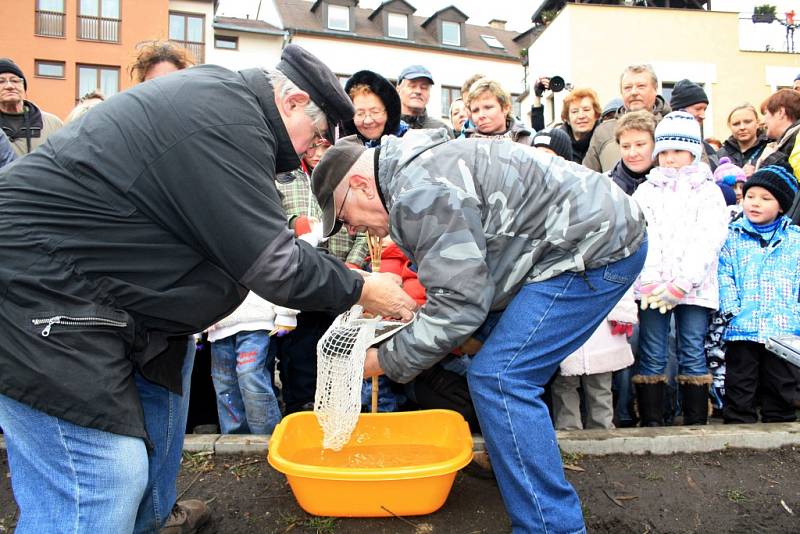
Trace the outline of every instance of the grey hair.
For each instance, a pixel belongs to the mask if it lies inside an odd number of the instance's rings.
[[[642,73],[649,73],[652,83],[654,87],[658,88],[658,79],[654,69],[652,65],[648,64],[638,64],[636,65],[630,65],[625,68],[622,73],[620,77],[620,86],[622,85],[622,81],[625,75],[629,73],[637,74]]]
[[[280,98],[283,99],[292,92],[303,91],[283,73],[276,69],[272,70],[265,70],[270,82]],[[311,119],[313,124],[318,128],[322,130],[326,129],[327,119],[323,111],[313,100],[309,99],[309,103],[305,106],[304,111],[307,116]]]

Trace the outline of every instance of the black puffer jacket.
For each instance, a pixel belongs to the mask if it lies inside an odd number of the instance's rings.
[[[178,391],[181,361],[165,351],[168,336],[184,336],[204,329],[235,309],[249,289],[276,304],[306,310],[341,312],[358,300],[364,282],[335,258],[321,255],[305,243],[296,242],[288,226],[273,179],[276,171],[287,171],[299,165],[264,72],[256,69],[237,73],[216,66],[199,66],[142,84],[110,99],[85,118],[60,130],[36,151],[0,172],[0,332],[0,393],[78,425],[145,438],[142,410],[132,374],[136,367],[149,379]]]
[[[740,167],[743,167],[748,164],[755,165],[758,159],[769,142],[768,138],[762,134],[757,137],[757,143],[742,153],[737,140],[732,136],[725,140],[722,147],[716,153],[717,158],[728,157],[732,163]]]

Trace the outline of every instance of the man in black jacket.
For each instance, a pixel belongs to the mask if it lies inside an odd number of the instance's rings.
[[[390,275],[361,276],[336,259],[294,239],[286,224],[273,176],[299,166],[298,156],[323,135],[333,138],[338,124],[353,116],[352,104],[329,69],[301,48],[289,44],[275,72],[253,69],[236,73],[217,66],[199,66],[153,80],[111,98],[85,119],[69,125],[21,161],[0,171],[0,324],[5,337],[0,345],[0,424],[6,435],[13,486],[20,509],[18,533],[55,532],[67,525],[75,531],[152,532],[159,528],[174,503],[156,501],[154,510],[136,510],[153,482],[147,463],[164,463],[155,485],[174,485],[177,468],[162,449],[168,433],[152,421],[171,421],[170,408],[140,402],[151,386],[181,392],[183,350],[169,350],[168,337],[184,337],[204,329],[237,308],[249,289],[280,306],[339,313],[358,302],[373,313],[410,319],[414,304]],[[208,518],[201,508],[180,532],[191,532]]]

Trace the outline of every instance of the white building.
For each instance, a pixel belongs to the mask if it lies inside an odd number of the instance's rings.
[[[363,69],[373,70],[394,81],[402,69],[411,64],[422,64],[431,71],[435,81],[428,107],[429,115],[447,117],[450,101],[460,97],[460,88],[465,79],[476,73],[482,73],[498,81],[519,101],[527,94],[524,68],[521,63],[520,46],[514,39],[519,34],[504,29],[504,21],[494,21],[488,26],[468,25],[469,16],[451,5],[426,18],[415,16],[415,6],[403,0],[388,0],[375,9],[359,9],[357,0],[276,0],[275,5],[281,24],[276,26],[260,20],[218,17],[213,22],[213,40],[207,39],[207,62],[219,64],[234,69],[256,66],[273,66],[278,62],[282,48],[289,42],[302,46],[325,62],[343,82],[352,74]]]

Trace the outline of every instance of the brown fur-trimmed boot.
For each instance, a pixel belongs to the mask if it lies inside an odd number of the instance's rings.
[[[709,406],[709,386],[712,381],[712,376],[708,374],[706,375],[677,375],[677,381],[680,386],[682,399],[683,425],[707,425]]]
[[[635,385],[640,418],[642,427],[655,427],[664,426],[663,412],[664,398],[666,383],[666,375],[636,375],[632,377],[632,381]]]

